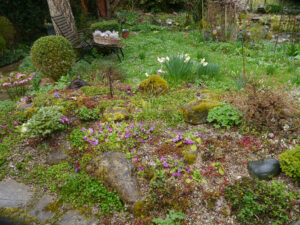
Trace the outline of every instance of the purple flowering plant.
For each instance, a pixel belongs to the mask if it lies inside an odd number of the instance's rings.
[[[136,93],[137,89],[135,88],[133,88],[129,85],[125,83],[125,84],[118,82],[119,83],[115,83],[112,85],[118,87],[119,91],[124,92],[125,92],[125,94],[129,96],[133,96]]]
[[[173,143],[177,147],[185,145],[190,145],[192,150],[195,151],[197,150],[197,144],[201,145],[202,143],[202,133],[200,133],[197,131],[193,132],[183,133],[179,131],[172,131],[174,132],[170,132],[170,135],[171,139],[169,139],[169,142]]]
[[[154,136],[155,131],[156,127],[155,124],[149,125],[143,124],[145,123],[140,123],[128,124],[124,122],[119,123],[100,123],[95,127],[87,128],[89,129],[81,128],[84,133],[83,139],[93,147],[102,150],[102,149],[109,150],[126,150],[129,148],[133,148],[138,144],[146,142],[147,140],[151,140]]]
[[[24,96],[26,91],[30,88],[32,87],[31,82],[35,75],[35,73],[25,74],[27,73],[12,72],[10,75],[5,77],[1,77],[0,82],[0,89],[4,90],[12,100],[19,96]]]
[[[191,172],[191,171],[189,166],[185,166],[183,158],[178,156],[179,155],[174,155],[172,156],[167,156],[169,157],[161,156],[159,160],[158,158],[156,161],[156,169],[163,170],[165,170],[168,175],[175,178],[180,178],[184,176],[190,176]]]

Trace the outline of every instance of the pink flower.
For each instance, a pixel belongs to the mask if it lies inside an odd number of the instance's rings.
[[[65,123],[69,124],[70,122],[70,121],[67,117],[63,117],[62,116],[61,121],[64,125]]]
[[[12,84],[10,83],[4,83],[2,84],[3,88],[4,86],[8,86]]]

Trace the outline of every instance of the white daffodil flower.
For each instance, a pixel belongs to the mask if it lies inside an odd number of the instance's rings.
[[[203,65],[205,67],[209,64],[206,62],[204,62]]]
[[[149,74],[147,73],[144,74],[146,75],[144,76],[149,77]]]
[[[170,60],[169,57],[166,57],[166,60],[169,61]]]
[[[165,62],[165,58],[161,57],[163,58],[158,58],[160,57],[157,58],[158,62],[163,63]]]
[[[190,56],[186,57],[184,62],[186,63],[190,61],[190,57],[188,57]]]
[[[160,70],[157,71],[159,75],[164,73],[168,73],[167,72],[160,69]]]
[[[205,61],[205,58],[204,57],[201,61],[202,65]]]

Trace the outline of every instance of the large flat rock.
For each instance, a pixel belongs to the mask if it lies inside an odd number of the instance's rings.
[[[125,154],[121,152],[113,151],[111,152],[106,152],[101,156],[93,159],[89,164],[86,169],[87,171],[92,173],[96,177],[112,188],[117,191],[123,201],[131,205],[136,203],[141,200],[141,194],[135,178],[132,172],[134,166],[131,161],[127,159]]]
[[[55,200],[54,197],[53,197],[49,195],[44,195],[38,202],[30,212],[28,213],[29,215],[38,219],[43,223],[47,220],[51,218],[56,214],[52,212],[46,210],[46,207]]]
[[[97,225],[97,219],[93,218],[88,219],[86,218],[82,215],[80,215],[78,211],[72,210],[73,211],[68,211],[67,213],[63,215],[62,219],[58,222],[56,223],[59,225]]]
[[[23,208],[30,204],[33,196],[34,195],[32,190],[27,186],[25,184],[19,183],[13,180],[7,180],[5,181],[1,181],[0,184],[0,207]]]

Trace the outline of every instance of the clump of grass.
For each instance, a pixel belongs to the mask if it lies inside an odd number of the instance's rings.
[[[220,71],[220,66],[218,64],[212,63],[208,63],[207,66],[202,65],[204,64],[199,64],[196,68],[196,73],[197,77],[201,78],[204,75],[209,75],[210,77],[214,77],[218,75],[219,75]]]
[[[189,59],[188,55],[173,55],[175,56],[171,56],[170,59],[165,61],[164,64],[165,67],[168,73],[168,75],[167,77],[169,81],[172,81],[177,82],[181,80],[191,80],[189,79],[193,78],[193,64],[191,60]]]
[[[265,72],[269,75],[273,75],[276,71],[277,70],[276,66],[272,65],[268,65],[265,70],[267,71]]]

